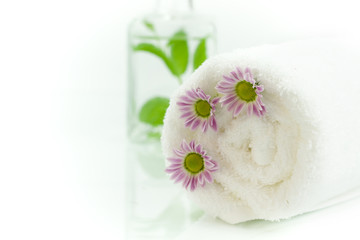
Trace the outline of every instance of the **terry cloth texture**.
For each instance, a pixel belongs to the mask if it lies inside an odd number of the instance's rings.
[[[333,39],[300,41],[276,45],[268,45],[235,51],[231,53],[219,55],[207,60],[173,95],[165,117],[162,138],[163,151],[166,157],[171,157],[184,138],[187,142],[194,140],[202,145],[207,152],[219,164],[219,170],[213,173],[214,183],[198,188],[194,192],[187,191],[190,198],[201,208],[210,215],[218,217],[229,223],[237,223],[254,219],[278,220],[283,219],[312,210],[333,197],[360,186],[360,47],[347,41]],[[218,131],[209,130],[203,133],[200,128],[194,131],[184,126],[184,119],[179,118],[181,113],[176,103],[187,90],[200,88],[213,97],[218,96],[215,86],[224,77],[237,67],[244,68],[249,67],[257,80],[266,88],[262,93],[267,112],[263,117],[248,116],[245,110],[235,119],[230,111],[217,105],[215,114],[218,126]]]

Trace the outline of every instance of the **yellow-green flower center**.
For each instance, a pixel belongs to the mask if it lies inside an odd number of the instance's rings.
[[[200,172],[204,169],[204,160],[202,156],[200,154],[196,153],[192,152],[194,153],[189,153],[185,158],[184,162],[184,166],[187,171],[191,173],[196,174]]]
[[[257,95],[255,91],[256,90],[251,83],[244,80],[239,82],[238,82],[235,88],[236,93],[238,97],[242,100],[246,102],[252,102],[256,100]]]
[[[198,100],[195,104],[195,111],[197,115],[201,117],[206,118],[209,116],[210,116],[211,108],[210,104],[205,100]]]

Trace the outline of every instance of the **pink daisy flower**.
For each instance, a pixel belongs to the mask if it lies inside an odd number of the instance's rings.
[[[195,91],[194,89],[186,91],[186,95],[181,96],[177,104],[180,108],[182,114],[179,118],[185,118],[185,127],[189,127],[193,130],[197,129],[200,126],[203,132],[206,132],[209,126],[214,130],[217,131],[217,125],[215,117],[215,105],[219,102],[220,98],[215,98],[210,100],[211,96],[205,94],[203,90],[198,87]]]
[[[210,156],[207,155],[205,151],[200,144],[196,145],[194,140],[188,144],[184,139],[179,149],[173,149],[175,156],[167,159],[172,163],[164,170],[172,176],[170,178],[176,182],[182,182],[184,188],[189,189],[190,187],[190,191],[194,191],[199,185],[203,187],[205,186],[206,182],[211,183],[213,182],[212,173],[218,170],[218,165],[216,161],[212,160]]]
[[[264,86],[259,84],[255,81],[251,72],[249,68],[246,68],[244,72],[237,66],[236,71],[232,71],[228,77],[224,75],[222,80],[217,84],[216,89],[221,94],[225,95],[221,97],[220,102],[222,106],[227,106],[227,110],[234,113],[233,114],[234,117],[239,115],[241,111],[245,108],[247,111],[248,115],[254,114],[259,117],[264,115],[266,111],[265,106],[261,99],[263,97],[260,93],[264,91]]]

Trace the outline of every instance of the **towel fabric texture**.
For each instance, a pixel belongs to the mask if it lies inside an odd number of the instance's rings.
[[[360,47],[350,41],[335,39],[317,39],[243,49],[211,58],[204,62],[176,92],[172,97],[165,117],[162,138],[162,146],[165,157],[171,157],[184,139],[188,142],[194,140],[202,145],[207,152],[218,164],[219,170],[213,173],[214,182],[197,188],[193,192],[184,190],[195,203],[207,213],[232,224],[254,219],[277,220],[287,218],[316,209],[335,197],[360,186]],[[267,111],[262,118],[254,115],[248,116],[244,110],[236,117],[219,103],[216,109],[215,115],[218,127],[217,131],[210,129],[203,133],[200,128],[194,131],[184,126],[184,119],[180,119],[181,112],[176,102],[188,90],[200,87],[205,93],[214,97],[220,96],[214,87],[227,75],[238,67],[242,69],[250,68],[256,80],[264,86],[262,99]]]

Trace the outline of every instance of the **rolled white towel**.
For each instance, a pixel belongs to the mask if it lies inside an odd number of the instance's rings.
[[[269,45],[241,50],[217,56],[206,61],[176,92],[172,98],[165,117],[162,138],[163,151],[168,160],[167,172],[187,186],[189,197],[207,213],[220,218],[229,223],[235,223],[255,219],[277,220],[286,218],[312,210],[321,203],[360,185],[360,54],[359,47],[347,41],[330,39],[300,41],[277,45]],[[192,102],[204,101],[192,122],[190,111],[196,112]],[[233,94],[241,99],[226,101],[226,96]],[[245,103],[240,113],[236,112],[241,103]],[[199,160],[203,159],[204,166],[199,166]],[[227,109],[234,102],[233,108]],[[189,124],[185,126],[187,119]]]

